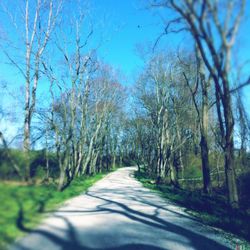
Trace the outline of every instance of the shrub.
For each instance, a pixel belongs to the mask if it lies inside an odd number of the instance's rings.
[[[30,176],[33,178],[39,177],[43,177],[46,170],[46,157],[45,150],[35,151],[30,151],[28,159],[23,151],[15,149],[8,149],[8,154],[6,149],[0,149],[0,179],[15,180],[19,178],[13,166],[15,163],[19,168],[21,173],[25,172],[26,165],[29,164],[30,168]],[[59,173],[58,163],[54,154],[49,152],[49,168],[51,178],[56,178]]]

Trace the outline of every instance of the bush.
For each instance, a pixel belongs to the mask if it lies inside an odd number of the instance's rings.
[[[15,164],[19,167],[21,172],[24,172],[25,166],[26,161],[23,152],[15,149],[8,149],[8,151],[5,149],[0,149],[0,178],[3,179],[14,179],[14,180],[19,178],[17,173],[14,168],[13,164]]]
[[[12,165],[15,164],[19,167],[21,173],[25,173],[25,169],[28,163],[30,167],[30,176],[33,178],[40,177],[44,176],[46,169],[46,157],[45,150],[35,151],[30,151],[29,156],[29,160],[23,151],[15,149],[8,149],[8,153],[5,149],[0,149],[0,179],[14,180],[18,180],[20,178]],[[50,176],[54,178],[58,176],[59,172],[58,163],[54,154],[50,152],[49,157]]]
[[[42,177],[46,171],[46,154],[45,150],[42,150],[38,151],[32,151],[30,157],[30,175],[32,178],[37,177]],[[55,154],[51,153],[49,153],[48,158],[50,177],[54,178],[58,177],[59,173],[59,169],[57,160]]]

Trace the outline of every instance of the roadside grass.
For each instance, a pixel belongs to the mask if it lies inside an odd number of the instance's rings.
[[[156,191],[163,197],[169,200],[186,208],[186,212],[190,213],[202,222],[211,226],[214,226],[239,236],[250,242],[250,214],[243,210],[233,210],[227,205],[225,197],[221,195],[216,194],[211,197],[203,194],[199,191],[192,191],[192,192],[181,189],[175,188],[165,184],[160,185],[156,185],[155,181],[147,177],[145,173],[136,171],[135,174],[135,178],[141,182],[144,186],[148,188]]]
[[[85,191],[96,182],[104,177],[108,173],[103,173],[92,176],[84,177],[80,177],[73,180],[69,187],[62,192],[58,191],[55,184],[31,185],[24,185],[23,183],[11,182],[6,182],[0,183],[0,235],[0,249],[3,250],[17,238],[28,232],[38,224],[44,216],[47,213],[59,207],[62,203],[68,199],[78,195]]]

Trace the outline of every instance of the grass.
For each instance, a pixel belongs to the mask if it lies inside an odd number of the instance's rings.
[[[29,232],[33,228],[41,221],[45,213],[57,208],[66,200],[70,198],[78,195],[85,191],[97,181],[104,177],[107,174],[96,174],[98,175],[87,177],[80,177],[74,180],[69,187],[62,192],[57,191],[56,186],[52,184],[44,185],[25,185],[15,182],[10,182],[0,183],[0,226],[0,249],[6,249],[7,245],[14,241],[18,237],[22,236],[25,232]]]
[[[225,197],[222,195],[215,195],[211,197],[203,194],[199,191],[192,191],[192,192],[181,189],[174,188],[166,184],[158,185],[143,172],[136,172],[135,177],[146,187],[153,190],[157,191],[160,195],[169,200],[186,208],[188,213],[190,213],[204,223],[219,228],[237,235],[243,238],[249,242],[250,240],[250,215],[246,211],[240,210],[234,211],[229,208],[226,201]]]

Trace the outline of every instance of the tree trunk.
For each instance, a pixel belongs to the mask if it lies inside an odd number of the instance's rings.
[[[170,181],[171,185],[173,185],[175,187],[179,187],[179,185],[177,177],[177,171],[176,169],[170,161],[169,162],[170,177]]]
[[[58,185],[58,191],[62,191],[64,186],[65,172],[64,170],[60,170],[60,173]]]
[[[30,161],[29,157],[30,145],[30,126],[31,122],[30,103],[30,80],[28,79],[29,77],[29,67],[27,70],[26,76],[27,75],[26,83],[25,102],[25,110],[24,129],[23,148],[25,155],[26,160],[25,165],[25,179],[27,182],[30,178]]]
[[[202,162],[203,182],[203,191],[208,194],[211,193],[212,186],[211,184],[210,171],[209,158],[208,139],[208,99],[207,88],[208,86],[204,79],[202,85],[202,93],[203,91],[202,98],[202,110],[201,137],[200,143],[201,153]]]
[[[202,164],[203,182],[203,189],[204,193],[208,194],[211,193],[211,182],[210,173],[209,162],[208,149],[207,138],[203,135],[201,135],[201,139],[200,143],[201,153]]]
[[[202,105],[201,116],[203,117],[199,117],[200,129],[201,137],[200,142],[201,156],[202,162],[203,184],[203,189],[204,193],[209,194],[211,193],[212,189],[210,174],[209,156],[208,139],[208,122],[209,124],[208,117],[208,110],[209,102],[208,91],[210,83],[209,80],[207,82],[206,80],[204,63],[202,59],[201,55],[197,46],[196,47],[196,51],[198,71],[202,90]]]
[[[115,168],[116,166],[116,154],[114,153],[113,157],[113,161],[112,168]]]
[[[231,99],[230,93],[229,92],[225,95],[224,104],[224,108],[225,124],[226,128],[225,145],[224,151],[225,155],[225,169],[226,181],[228,192],[228,199],[229,203],[232,208],[238,208],[239,204],[238,192],[237,188],[236,177],[234,166],[234,145],[233,134],[234,122],[232,110]]]

